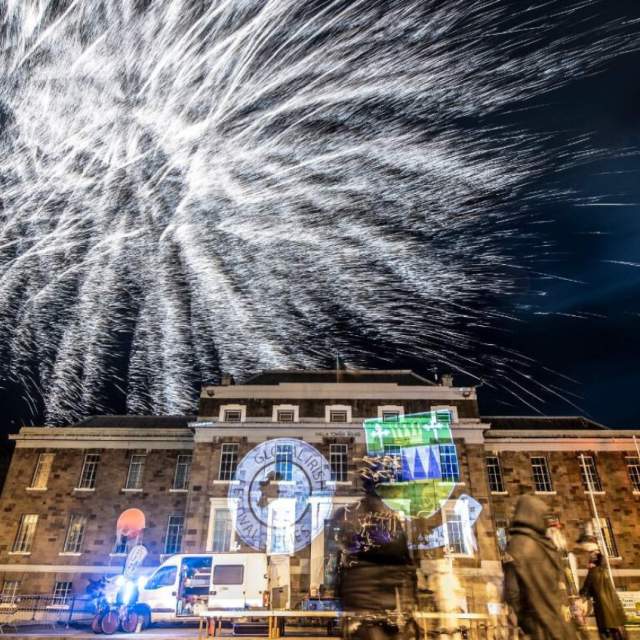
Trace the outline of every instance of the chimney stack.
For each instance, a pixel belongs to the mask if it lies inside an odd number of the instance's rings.
[[[229,373],[224,373],[221,377],[221,386],[230,386],[235,384],[235,381],[233,375]]]
[[[442,386],[449,387],[453,387],[453,375],[449,373],[445,373],[447,374],[442,374],[441,378],[441,382]]]

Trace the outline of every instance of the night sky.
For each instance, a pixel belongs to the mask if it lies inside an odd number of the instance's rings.
[[[549,136],[554,148],[586,134],[592,135],[591,147],[599,150],[597,157],[561,173],[552,165],[538,179],[542,190],[552,183],[554,188],[571,195],[540,203],[530,216],[526,233],[536,234],[516,248],[529,268],[518,277],[517,293],[491,302],[493,307],[514,318],[500,323],[493,332],[477,330],[479,341],[490,340],[533,359],[539,380],[553,385],[559,395],[545,394],[542,402],[535,402],[535,410],[546,415],[568,415],[583,414],[608,426],[640,427],[640,415],[637,399],[640,394],[640,339],[640,148],[640,53],[628,53],[605,64],[598,74],[571,82],[524,105],[510,116],[519,126]],[[24,423],[37,423],[42,416],[24,400],[20,385],[7,381],[0,393],[3,432],[12,432]],[[479,391],[481,410],[485,415],[532,415],[534,410],[488,382]],[[375,355],[354,363],[359,366],[411,368],[428,377],[449,370],[446,364],[400,355],[390,357],[382,348]],[[596,10],[603,20],[640,18],[637,1],[599,3]],[[114,385],[110,410],[115,413],[124,411],[124,401]],[[471,380],[458,373],[455,380],[464,384]],[[327,353],[326,366],[332,366],[334,356]],[[476,328],[460,326],[473,334]]]

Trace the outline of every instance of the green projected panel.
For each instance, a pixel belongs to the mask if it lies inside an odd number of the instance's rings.
[[[448,409],[408,415],[401,417],[365,420],[364,425],[368,456],[392,456],[398,460],[398,469],[395,480],[378,486],[378,492],[388,506],[413,517],[428,517],[439,509],[442,502],[450,496],[458,477],[458,460],[451,429],[451,415]]]

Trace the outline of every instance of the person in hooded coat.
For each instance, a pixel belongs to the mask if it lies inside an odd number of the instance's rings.
[[[560,553],[546,533],[549,511],[545,502],[534,496],[521,496],[517,503],[509,532],[510,536],[503,562],[505,581],[505,598],[515,614],[519,627],[533,640],[577,640],[577,633],[570,612],[566,575]]]
[[[594,612],[598,629],[601,637],[616,640],[620,640],[626,636],[625,627],[626,618],[624,610],[609,576],[606,568],[603,564],[603,556],[598,550],[592,557],[587,576],[580,592],[583,596],[592,598],[594,605]]]

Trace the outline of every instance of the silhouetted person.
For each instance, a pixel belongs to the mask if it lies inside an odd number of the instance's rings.
[[[517,503],[509,532],[510,536],[503,562],[505,581],[505,598],[515,614],[519,627],[533,640],[576,640],[577,636],[570,610],[565,571],[560,553],[546,533],[549,515],[547,504],[535,496],[521,496]]]
[[[626,619],[624,610],[612,583],[607,570],[603,563],[603,555],[598,551],[592,554],[587,576],[580,592],[583,596],[591,598],[594,604],[594,612],[600,636],[611,640],[621,640],[626,637],[625,623]]]

